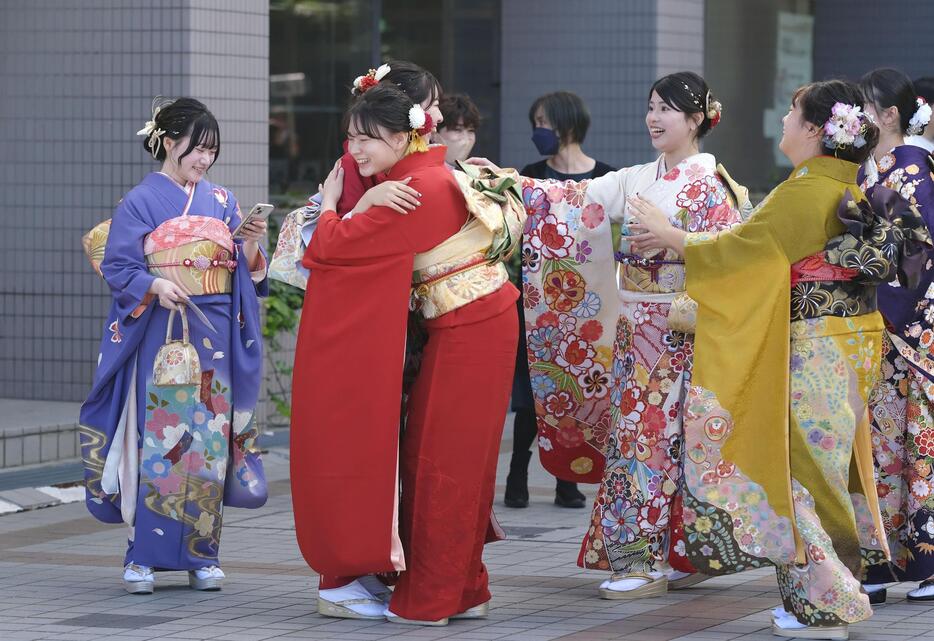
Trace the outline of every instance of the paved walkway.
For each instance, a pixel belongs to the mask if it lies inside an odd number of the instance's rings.
[[[553,481],[537,466],[532,471],[532,507],[520,511],[500,507],[496,512],[510,539],[487,547],[486,559],[492,578],[493,603],[489,620],[456,621],[443,628],[414,628],[381,622],[326,619],[315,614],[315,577],[303,561],[295,544],[288,481],[288,450],[274,448],[266,458],[272,492],[269,503],[259,511],[227,510],[221,552],[228,580],[222,593],[199,593],[189,590],[185,573],[158,574],[157,591],[151,597],[125,595],[119,580],[125,534],[122,528],[100,524],[87,515],[82,502],[0,516],[0,641],[78,640],[216,639],[246,641],[298,639],[372,640],[385,639],[551,640],[597,641],[617,639],[632,641],[771,639],[769,609],[780,603],[772,572],[764,570],[713,579],[692,589],[631,603],[600,600],[595,587],[606,575],[577,568],[575,561],[588,510],[568,510],[553,506]],[[872,620],[851,627],[851,639],[880,640],[934,639],[934,607],[905,602],[908,585],[889,589],[889,604],[879,608]],[[500,485],[504,479],[510,442],[504,439],[500,465]]]

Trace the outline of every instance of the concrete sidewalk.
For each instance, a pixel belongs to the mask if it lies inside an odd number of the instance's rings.
[[[771,639],[769,609],[780,603],[773,573],[767,569],[713,579],[688,590],[630,603],[598,599],[596,586],[606,575],[578,568],[575,562],[589,511],[564,509],[553,506],[553,481],[533,460],[531,508],[519,510],[498,507],[497,514],[510,539],[487,547],[485,557],[492,579],[493,602],[489,620],[455,621],[443,628],[415,628],[381,622],[328,619],[315,614],[315,577],[302,560],[295,542],[288,481],[288,450],[277,447],[265,458],[273,496],[265,507],[256,511],[227,509],[220,556],[228,578],[222,593],[200,593],[189,590],[185,573],[159,573],[153,596],[131,596],[123,592],[120,580],[125,530],[95,522],[78,503],[0,516],[0,641],[77,640],[217,639],[251,641],[270,639],[316,639],[357,640],[398,639],[625,640],[632,641]],[[908,583],[889,590],[889,604],[878,608],[872,620],[851,627],[851,639],[882,640],[934,639],[934,607],[905,602]],[[506,439],[500,459],[498,503],[501,499],[511,443]]]

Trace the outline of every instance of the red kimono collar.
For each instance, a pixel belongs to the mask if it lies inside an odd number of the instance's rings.
[[[398,180],[405,177],[412,171],[423,167],[438,166],[443,166],[446,152],[446,147],[439,145],[431,147],[426,151],[422,152],[415,152],[404,157],[395,164],[389,171],[386,177],[387,180]]]

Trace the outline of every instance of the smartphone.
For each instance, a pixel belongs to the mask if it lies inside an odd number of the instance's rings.
[[[248,223],[254,220],[266,220],[275,208],[272,204],[259,203],[258,202],[242,220],[234,230],[232,235],[236,238],[239,237],[242,228]]]

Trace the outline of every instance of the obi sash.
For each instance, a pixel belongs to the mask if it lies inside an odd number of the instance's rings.
[[[233,239],[228,225],[222,220],[207,216],[187,215],[194,189],[181,216],[167,220],[145,237],[144,252],[150,272],[157,276],[171,281],[183,287],[193,295],[226,294],[231,292],[231,278],[237,264]]]
[[[509,281],[509,275],[503,263],[519,244],[526,214],[518,184],[518,174],[513,170],[505,170],[495,173],[464,164],[462,170],[452,172],[463,194],[470,217],[459,232],[427,252],[416,254],[413,267],[413,283],[410,308],[417,310],[427,319],[433,319],[495,292]]]

